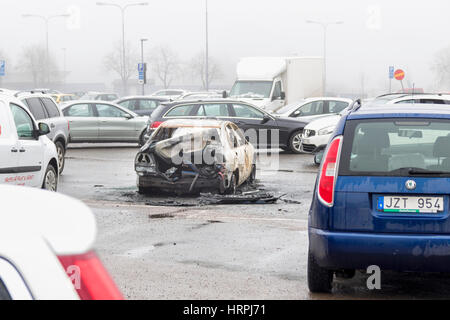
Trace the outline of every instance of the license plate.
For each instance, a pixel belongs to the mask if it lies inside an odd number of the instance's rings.
[[[444,211],[444,197],[405,197],[385,196],[378,198],[378,210],[383,212],[392,213],[439,213]]]

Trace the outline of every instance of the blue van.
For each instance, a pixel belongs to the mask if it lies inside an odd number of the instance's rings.
[[[325,152],[318,177],[309,216],[308,286],[311,292],[331,292],[334,274],[352,278],[356,270],[365,270],[374,264],[384,270],[420,272],[450,272],[450,221],[449,217],[450,183],[450,106],[407,104],[391,106],[383,105],[361,105],[355,104],[339,123]]]

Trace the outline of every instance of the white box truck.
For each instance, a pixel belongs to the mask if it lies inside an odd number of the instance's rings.
[[[237,79],[230,93],[230,97],[251,103],[260,107],[268,111],[275,111],[288,104],[296,102],[306,98],[323,96],[323,71],[324,61],[322,57],[251,57],[241,59],[237,67]]]

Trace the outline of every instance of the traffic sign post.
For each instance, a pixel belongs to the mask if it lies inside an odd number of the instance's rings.
[[[401,81],[402,89],[404,92],[404,88],[403,81],[405,77],[405,72],[401,69],[399,69],[394,72],[394,78],[399,81]]]
[[[394,68],[394,66],[390,66],[389,69],[389,93],[392,93],[392,79],[394,79],[395,66]]]
[[[138,83],[142,85],[146,84],[147,82],[146,72],[147,70],[147,64],[145,63],[139,63],[138,66],[138,70],[139,74]]]
[[[0,76],[5,76],[6,74],[6,61],[2,60],[0,60]]]

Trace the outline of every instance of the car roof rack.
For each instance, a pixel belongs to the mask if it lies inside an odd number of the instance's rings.
[[[31,90],[27,91],[19,91],[13,95],[16,97],[18,97],[23,94],[30,94],[28,93],[34,94],[38,94],[38,93],[46,95],[48,94],[44,91]]]
[[[361,108],[362,104],[361,99],[356,99],[353,103],[349,108],[349,113],[355,112]]]

